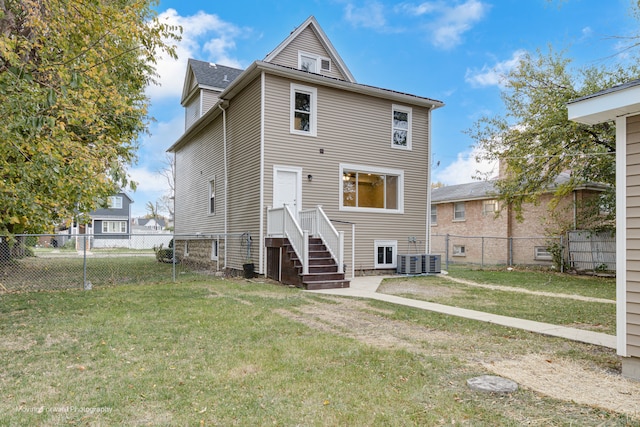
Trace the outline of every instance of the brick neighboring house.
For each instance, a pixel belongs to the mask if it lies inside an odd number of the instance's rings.
[[[516,214],[510,206],[504,206],[497,199],[495,179],[436,188],[431,191],[431,253],[448,255],[450,261],[464,263],[522,265],[552,265],[552,257],[548,250],[550,230],[557,230],[563,228],[578,229],[578,211],[583,202],[593,197],[598,197],[606,187],[600,184],[588,184],[580,186],[570,194],[564,197],[552,211],[550,204],[553,198],[552,189],[548,193],[541,196],[538,204],[528,203],[523,205],[523,221],[516,220]],[[560,175],[556,181],[556,186],[566,182],[570,177],[568,172]]]

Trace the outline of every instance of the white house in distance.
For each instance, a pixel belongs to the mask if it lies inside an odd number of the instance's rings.
[[[573,121],[591,125],[609,121],[615,121],[616,127],[616,239],[618,259],[617,266],[617,352],[622,358],[622,372],[624,376],[640,380],[640,80],[635,80],[574,100],[568,104],[568,118]]]

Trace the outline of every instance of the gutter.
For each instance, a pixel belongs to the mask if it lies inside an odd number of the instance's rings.
[[[226,242],[228,230],[228,173],[227,150],[227,142],[226,119],[226,110],[229,105],[229,101],[221,98],[217,104],[222,113],[223,121],[223,152],[224,174],[224,229],[225,241]],[[224,264],[226,269],[228,260],[227,255],[227,248],[228,246],[225,242],[224,252]]]

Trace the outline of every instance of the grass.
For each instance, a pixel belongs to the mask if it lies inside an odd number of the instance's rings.
[[[616,296],[616,286],[613,278],[565,274],[533,269],[516,269],[509,271],[506,267],[502,269],[471,269],[466,267],[450,266],[449,274],[453,277],[484,283],[522,288],[537,291],[571,294],[615,300]]]
[[[13,260],[5,263],[0,263],[0,290],[19,291],[51,290],[56,289],[82,289],[84,285],[85,264],[82,256],[64,256],[48,257],[38,256]],[[154,283],[171,280],[173,275],[172,264],[158,262],[153,254],[121,255],[116,254],[112,256],[88,256],[86,262],[86,278],[94,286],[107,286],[119,284]],[[177,273],[183,276],[188,271],[183,264],[176,265]]]
[[[92,290],[7,294],[0,297],[0,354],[4,367],[0,374],[0,425],[386,425],[390,426],[467,424],[477,426],[520,425],[543,419],[539,425],[630,425],[627,417],[591,407],[555,400],[524,389],[507,396],[477,393],[466,387],[465,380],[487,372],[472,360],[480,357],[489,359],[539,351],[607,368],[619,366],[614,352],[605,349],[374,301],[365,303],[361,313],[373,313],[382,322],[439,331],[452,339],[441,341],[426,338],[415,341],[416,351],[370,345],[351,337],[346,330],[322,331],[282,315],[283,311],[302,314],[308,308],[338,305],[340,301],[281,286],[234,281],[203,279],[174,284],[105,287]]]

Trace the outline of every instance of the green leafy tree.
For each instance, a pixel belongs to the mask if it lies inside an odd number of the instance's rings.
[[[511,70],[504,80],[504,85],[501,95],[505,108],[505,115],[492,117],[484,116],[467,131],[481,150],[477,160],[500,161],[502,173],[496,185],[501,199],[514,208],[519,218],[522,218],[522,204],[526,202],[537,202],[541,194],[554,190],[555,202],[582,184],[588,182],[607,183],[610,187],[598,205],[602,204],[611,215],[615,215],[615,123],[605,123],[594,126],[583,125],[568,120],[567,103],[572,100],[639,77],[640,73],[636,64],[618,65],[609,69],[602,67],[591,67],[574,70],[570,68],[571,61],[549,47],[548,52],[537,51],[534,55],[528,54],[521,57],[518,66]],[[562,172],[570,172],[570,179],[561,185],[555,186],[556,179]],[[596,214],[601,210],[595,209]]]
[[[146,87],[155,82],[155,56],[163,52],[175,57],[175,48],[169,41],[179,39],[180,29],[158,21],[153,0],[0,0],[0,115],[4,123],[0,127],[0,234],[49,231],[59,220],[95,210],[99,201],[130,185],[125,168],[136,160],[137,139],[148,127]]]

